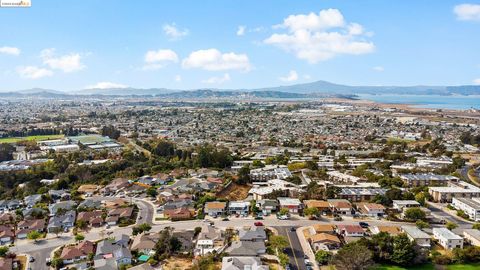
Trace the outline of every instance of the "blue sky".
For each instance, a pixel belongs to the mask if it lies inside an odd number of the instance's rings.
[[[91,87],[126,86],[146,88],[163,87],[177,89],[210,88],[254,88],[301,83],[322,80],[351,85],[447,85],[480,84],[480,1],[314,1],[310,0],[232,1],[137,1],[84,0],[80,1],[32,0],[32,8],[0,8],[0,91],[39,87],[70,91]]]

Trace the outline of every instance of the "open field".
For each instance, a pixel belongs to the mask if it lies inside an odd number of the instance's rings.
[[[14,143],[20,141],[25,141],[23,140],[32,141],[32,140],[39,141],[50,140],[55,139],[59,139],[64,137],[63,133],[59,135],[41,135],[22,137],[14,137],[4,138],[0,138],[0,143]]]

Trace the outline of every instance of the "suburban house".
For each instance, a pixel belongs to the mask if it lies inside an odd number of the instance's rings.
[[[447,250],[451,250],[455,248],[463,248],[463,239],[461,236],[457,235],[451,231],[446,228],[433,228],[433,237],[439,241],[439,244]]]
[[[54,216],[50,218],[47,228],[48,233],[53,233],[58,232],[58,230],[66,231],[67,230],[75,226],[75,223],[76,213],[74,210],[70,210],[65,213],[66,214],[58,215]]]
[[[103,225],[104,221],[102,215],[103,215],[103,211],[99,210],[93,210],[95,211],[79,212],[77,217],[77,221],[83,221],[93,227],[99,227]]]
[[[209,216],[215,217],[224,215],[225,213],[226,215],[226,209],[227,203],[225,202],[213,201],[215,202],[209,202],[205,203],[205,207],[204,213]]]
[[[382,232],[385,232],[393,236],[395,236],[401,233],[402,233],[400,227],[396,226],[384,226],[378,225],[376,226],[371,226],[370,229],[371,233],[374,234],[378,234]]]
[[[114,265],[115,269],[122,264],[127,265],[132,263],[132,255],[128,247],[129,239],[128,235],[123,235],[110,239],[104,239],[97,243],[96,253],[94,259],[94,269],[101,269],[106,265]]]
[[[406,234],[411,241],[415,241],[416,244],[421,247],[426,248],[430,248],[431,246],[431,239],[429,235],[415,226],[407,225],[405,226],[401,226],[402,231]]]
[[[246,269],[251,270],[267,270],[270,268],[266,265],[263,265],[261,259],[258,257],[253,256],[245,257],[235,257],[229,256],[227,257],[223,257],[222,260],[222,266],[221,270],[242,270]]]
[[[329,199],[328,201],[330,209],[331,212],[335,214],[344,215],[351,215],[353,209],[351,204],[348,200],[342,199]]]
[[[362,237],[365,235],[365,231],[363,229],[360,225],[348,225],[342,224],[337,226],[337,233],[345,237]]]
[[[237,215],[244,216],[248,216],[250,205],[250,203],[249,202],[237,201],[230,201],[228,205],[228,213],[231,215]]]
[[[27,238],[27,234],[32,231],[44,232],[46,223],[44,219],[34,219],[32,220],[24,220],[19,222],[17,226],[16,237],[20,239],[24,239]]]
[[[377,217],[382,217],[385,213],[386,209],[383,205],[375,203],[360,203],[359,205],[358,203],[358,208],[361,213],[366,216]]]
[[[330,210],[330,205],[327,201],[319,200],[304,200],[303,202],[306,208],[316,208],[318,209],[320,214],[325,214],[329,212]]]
[[[420,203],[414,200],[394,200],[392,201],[393,205],[393,209],[395,209],[401,212],[406,208],[419,207],[421,206]]]
[[[192,218],[194,214],[194,211],[192,214],[192,209],[190,209],[186,207],[180,207],[182,208],[172,209],[167,209],[163,211],[163,213],[164,217],[168,218],[173,221],[183,220],[187,220]]]
[[[149,255],[155,252],[155,246],[159,239],[159,234],[147,234],[143,233],[135,236],[131,245],[130,250]]]
[[[266,247],[264,242],[262,241],[244,241],[234,240],[225,250],[225,252],[231,256],[260,256],[266,254]]]
[[[109,211],[106,219],[107,224],[112,225],[116,225],[118,221],[122,218],[126,218],[127,219],[132,217],[133,211],[133,207],[122,207],[114,209],[113,209]]]
[[[35,206],[35,204],[36,204],[42,200],[42,195],[40,194],[35,194],[31,195],[24,197],[23,202],[24,200],[24,204],[27,208],[31,208]]]
[[[298,213],[302,210],[302,204],[299,199],[294,198],[282,197],[278,197],[277,200],[278,200],[280,209],[288,209],[289,213],[297,214]]]
[[[15,234],[13,225],[8,225],[8,224],[6,225],[0,225],[0,245],[8,245],[14,242],[14,238]]]
[[[327,251],[334,250],[340,248],[341,244],[341,242],[337,235],[325,233],[320,233],[310,236],[309,241],[314,250],[314,251],[323,250]]]
[[[321,224],[320,223],[312,225],[313,229],[314,229],[315,233],[319,234],[322,233],[335,234],[336,232],[336,228],[334,225],[330,224]]]
[[[60,257],[61,258],[64,264],[69,264],[74,263],[87,258],[89,254],[93,255],[95,250],[94,243],[89,241],[83,241],[75,245],[67,246],[63,247]]]
[[[198,236],[196,245],[195,250],[195,255],[203,255],[211,253],[215,250],[217,252],[223,249],[225,244],[225,240],[220,231],[215,228],[211,226],[203,226],[202,230]]]
[[[99,191],[101,187],[97,185],[91,184],[85,184],[78,187],[77,191],[82,194],[84,194],[87,196],[91,196],[95,193]]]
[[[256,207],[262,211],[263,215],[267,216],[277,211],[278,207],[278,203],[276,200],[264,199],[256,202]]]
[[[49,208],[50,216],[55,216],[60,209],[66,210],[70,210],[75,208],[76,204],[74,201],[63,201],[51,204],[50,204],[48,208]]]
[[[251,241],[256,242],[258,241],[263,242],[267,240],[267,237],[264,226],[254,226],[248,229],[244,228],[240,229],[238,233],[238,237],[240,241]]]

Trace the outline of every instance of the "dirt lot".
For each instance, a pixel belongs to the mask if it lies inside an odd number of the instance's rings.
[[[166,270],[178,270],[189,269],[193,266],[192,261],[191,259],[181,258],[171,258],[165,261],[167,262],[163,265],[163,269]]]
[[[231,201],[237,200],[241,200],[245,199],[248,195],[248,192],[251,188],[251,186],[245,185],[239,185],[235,183],[232,183],[227,187],[216,194],[217,198],[227,199]]]

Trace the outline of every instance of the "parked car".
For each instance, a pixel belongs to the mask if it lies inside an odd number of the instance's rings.
[[[261,216],[257,216],[256,215],[255,220],[262,220],[265,219]]]
[[[344,219],[340,216],[336,216],[335,218],[334,216],[334,221],[341,221]]]
[[[369,226],[370,225],[366,222],[359,222],[359,225],[363,228],[368,228]]]
[[[296,230],[296,228],[295,227],[291,227],[290,230],[291,232],[295,232]]]
[[[254,225],[258,227],[259,226],[264,226],[262,222],[255,222]]]

